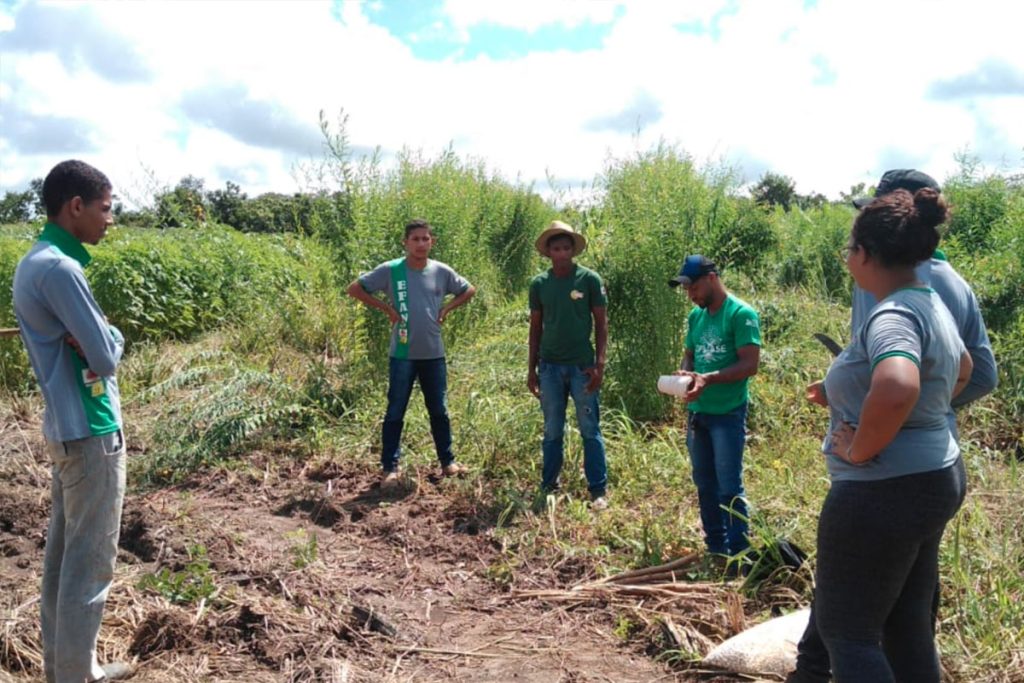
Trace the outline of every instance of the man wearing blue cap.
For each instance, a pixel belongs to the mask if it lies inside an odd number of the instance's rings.
[[[727,291],[713,262],[701,255],[691,255],[686,258],[678,275],[668,282],[671,287],[682,286],[695,306],[689,315],[684,357],[678,374],[691,377],[690,389],[684,397],[689,410],[687,440],[708,552],[723,562],[748,549],[748,511],[742,479],[742,458],[745,441],[749,378],[757,373],[761,341],[758,316],[752,307]]]

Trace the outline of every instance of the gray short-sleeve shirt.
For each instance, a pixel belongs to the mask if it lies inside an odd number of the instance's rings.
[[[407,266],[404,268],[408,291],[409,341],[407,358],[411,360],[437,359],[445,356],[445,352],[438,317],[446,296],[463,294],[470,286],[469,282],[444,263],[428,259],[426,266],[420,271]],[[371,294],[382,291],[386,293],[393,307],[398,308],[395,298],[391,266],[393,262],[389,261],[360,276],[359,281],[364,290]],[[398,328],[396,324],[392,330],[389,353],[394,357],[396,350]]]
[[[951,315],[937,294],[929,288],[909,288],[896,291],[871,310],[863,327],[856,333],[852,342],[835,360],[826,375],[825,388],[831,413],[829,431],[823,446],[832,480],[876,480],[941,469],[954,464],[959,454],[959,449],[947,419],[952,392],[959,372],[960,359],[965,349]],[[851,465],[831,454],[831,434],[842,420],[857,427],[862,406],[871,384],[871,375],[876,364],[891,356],[907,357],[918,365],[920,372],[920,395],[908,418],[892,442],[873,459],[860,466]]]
[[[934,289],[951,313],[974,364],[970,382],[952,403],[953,407],[961,407],[990,393],[995,389],[998,379],[995,359],[977,298],[968,284],[944,258],[933,257],[922,262],[914,270],[918,280]],[[853,289],[851,329],[855,335],[877,302],[873,296],[855,285]],[[949,419],[955,429],[955,417],[951,411]]]

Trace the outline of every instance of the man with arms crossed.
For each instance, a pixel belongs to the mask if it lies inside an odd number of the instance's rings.
[[[122,678],[131,673],[125,663],[97,664],[96,644],[104,607],[113,578],[125,485],[125,447],[115,371],[123,351],[123,337],[107,320],[94,299],[82,269],[91,259],[83,244],[98,244],[112,223],[112,185],[103,173],[79,160],[59,163],[45,178],[42,191],[48,219],[40,237],[16,267],[13,288],[14,308],[26,349],[45,402],[43,430],[52,467],[52,513],[46,541],[41,598],[41,620],[44,672],[48,683],[75,683]]]

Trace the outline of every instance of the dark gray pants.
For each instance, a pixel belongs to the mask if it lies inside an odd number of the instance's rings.
[[[941,677],[934,642],[934,598],[938,583],[938,550],[944,528],[962,504],[966,489],[966,478],[962,460],[943,470],[872,482],[835,482],[826,499],[819,523],[816,598],[810,622],[799,647],[798,669],[786,680],[790,683],[816,683],[828,681],[830,663],[837,683],[882,682],[886,681],[937,683]]]

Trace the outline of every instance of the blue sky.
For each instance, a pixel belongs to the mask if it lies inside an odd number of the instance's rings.
[[[48,3],[0,0],[0,190],[22,188],[63,158],[80,157],[106,170],[124,195],[137,202],[188,174],[204,178],[211,189],[233,180],[250,193],[299,190],[309,186],[296,166],[322,154],[318,115],[347,114],[350,141],[358,152],[380,148],[386,164],[404,147],[433,157],[449,146],[511,179],[532,182],[541,192],[584,186],[602,172],[609,158],[624,157],[666,141],[706,164],[729,164],[749,183],[768,170],[792,176],[801,192],[821,192],[834,197],[857,182],[873,183],[888,167],[919,167],[941,179],[956,171],[956,155],[967,150],[992,169],[1018,171],[1024,159],[1024,51],[1019,48],[1017,12],[1003,0],[862,0],[692,0],[681,2],[590,0],[379,0]]]
[[[428,61],[470,61],[483,57],[498,60],[520,59],[532,53],[563,51],[578,52],[598,50],[611,31],[615,19],[624,13],[624,7],[617,6],[610,20],[597,22],[587,19],[571,26],[561,23],[543,24],[531,30],[484,21],[462,29],[455,25],[442,0],[398,0],[400,1],[370,3],[364,10],[369,21],[384,28],[393,36],[409,47],[416,58]]]

